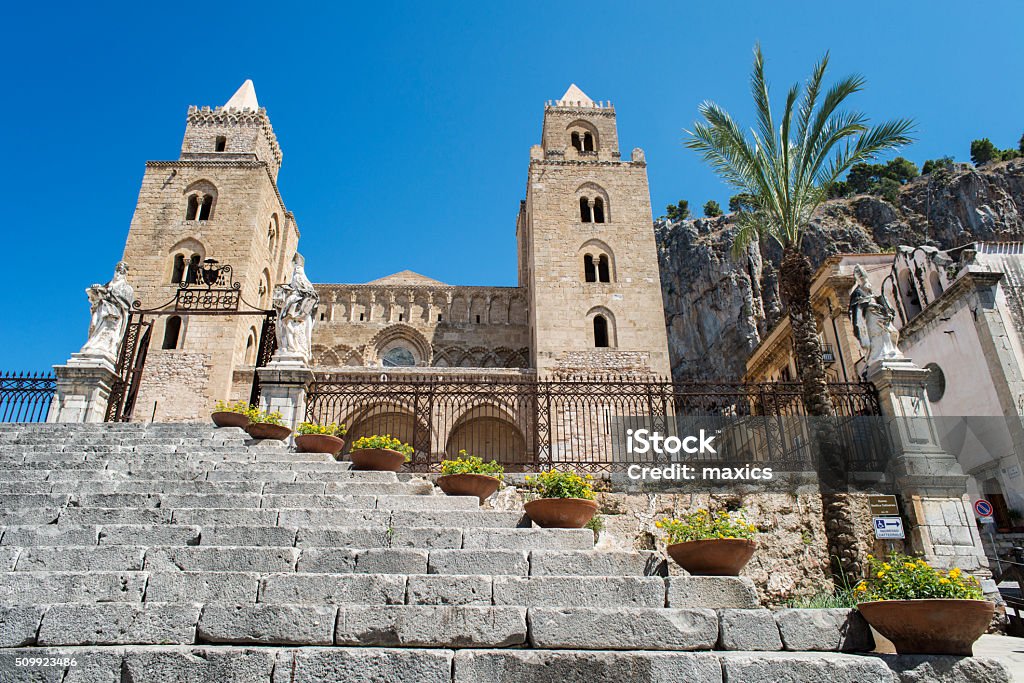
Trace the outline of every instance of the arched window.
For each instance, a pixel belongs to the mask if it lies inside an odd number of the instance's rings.
[[[209,220],[211,216],[213,203],[213,197],[207,194],[203,199],[200,209],[198,220],[203,221]]]
[[[187,284],[197,284],[199,281],[199,275],[201,260],[200,254],[193,254],[188,263],[184,277]]]
[[[217,136],[215,142],[215,152],[224,152],[226,149],[226,136]]]
[[[588,223],[592,222],[592,216],[589,201],[587,197],[580,197],[579,201],[580,205],[580,210],[581,222]]]
[[[172,269],[171,280],[170,280],[172,284],[177,284],[181,282],[184,276],[185,268],[185,259],[184,254],[179,253],[174,256]]]
[[[573,131],[571,134],[571,143],[574,148],[578,151],[582,151],[581,141],[579,132]]]
[[[590,152],[595,151],[594,140],[594,136],[589,132],[585,132],[583,138],[583,151]]]
[[[599,282],[607,283],[610,282],[610,275],[609,258],[607,254],[601,254],[598,259],[597,269],[598,279]]]
[[[584,257],[584,276],[585,282],[597,282],[597,277],[594,260],[592,254],[586,254]]]
[[[929,273],[928,282],[929,282],[930,296],[932,301],[936,300],[943,292],[943,288],[941,284],[939,274],[937,270],[933,270]]]
[[[256,349],[256,335],[255,328],[251,328],[247,338],[244,359],[244,363],[247,365],[255,365]]]
[[[908,320],[920,313],[922,309],[920,299],[913,281],[913,276],[909,268],[904,268],[899,273],[898,278],[899,288]]]
[[[602,197],[599,196],[594,199],[593,216],[593,221],[596,223],[604,223],[605,221],[604,202]]]
[[[199,209],[199,199],[198,195],[189,195],[187,203],[186,220],[196,220]]]
[[[597,348],[605,348],[609,347],[608,323],[606,318],[603,315],[599,314],[593,318],[594,338],[594,346]]]
[[[278,223],[277,214],[272,214],[271,221],[268,227],[268,248],[271,255],[274,255],[276,251],[278,242]]]
[[[258,295],[261,309],[267,309],[271,303],[271,295],[272,297],[270,278],[270,273],[265,268],[261,276],[258,292]]]
[[[179,338],[181,330],[182,320],[180,316],[171,316],[166,321],[162,349],[174,349],[178,348]]]
[[[381,360],[384,367],[410,367],[415,366],[416,362],[415,357],[411,351],[401,346],[396,346],[385,353]]]

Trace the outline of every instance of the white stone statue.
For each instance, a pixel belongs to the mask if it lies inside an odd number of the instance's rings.
[[[858,340],[864,352],[867,365],[870,366],[880,361],[895,360],[904,360],[904,356],[897,346],[899,334],[893,324],[895,312],[882,295],[876,294],[863,267],[858,264],[853,271],[858,284],[851,293],[850,316]]]
[[[276,328],[277,348],[275,355],[283,359],[302,360],[307,365],[311,354],[312,333],[319,300],[319,296],[304,272],[304,258],[297,252],[293,259],[293,270],[291,282],[286,285],[279,285],[274,289],[273,306],[278,312],[278,319]]]
[[[113,278],[106,285],[94,284],[86,290],[91,306],[91,317],[88,340],[79,352],[78,356],[102,357],[112,362],[116,361],[118,352],[128,321],[134,298],[134,289],[127,281],[128,265],[122,261],[117,264]]]

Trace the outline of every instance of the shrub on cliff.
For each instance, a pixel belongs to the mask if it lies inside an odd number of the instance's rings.
[[[704,215],[707,217],[717,217],[723,214],[721,207],[715,200],[710,200],[704,204],[703,209]]]

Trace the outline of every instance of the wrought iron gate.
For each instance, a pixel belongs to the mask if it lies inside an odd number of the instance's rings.
[[[132,419],[144,372],[154,318],[162,316],[179,315],[262,316],[263,320],[254,364],[255,368],[263,367],[269,362],[276,348],[276,310],[255,308],[241,298],[241,284],[233,279],[233,266],[219,264],[215,259],[206,259],[195,271],[191,271],[182,280],[170,301],[156,308],[143,309],[140,301],[135,301],[122,341],[116,368],[116,377],[111,388],[105,421],[126,422]],[[258,404],[261,392],[258,374],[254,369],[249,401]]]

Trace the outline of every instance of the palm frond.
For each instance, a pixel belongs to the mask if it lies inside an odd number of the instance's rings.
[[[774,154],[775,150],[775,138],[776,134],[770,104],[769,90],[764,71],[764,56],[758,43],[755,47],[755,54],[754,65],[751,77],[751,89],[755,105],[759,136],[770,152]]]

